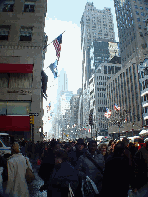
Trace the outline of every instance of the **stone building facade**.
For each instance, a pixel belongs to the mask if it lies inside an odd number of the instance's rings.
[[[45,18],[47,10],[47,0],[27,0],[16,0],[6,1],[2,0],[0,3],[0,87],[0,122],[3,122],[0,126],[0,131],[9,133],[12,137],[12,138],[17,140],[23,138],[27,140],[34,138],[34,141],[42,140],[43,122],[42,123],[43,109],[43,97],[47,97],[46,93],[47,83],[48,78],[46,74],[43,70],[45,54],[46,51],[47,37],[45,33],[44,34]],[[31,132],[30,123],[29,113],[37,113],[38,116],[34,116],[34,133]]]

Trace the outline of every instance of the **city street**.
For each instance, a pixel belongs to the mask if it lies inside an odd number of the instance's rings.
[[[35,161],[33,162],[32,160],[32,164],[35,176],[35,180],[29,185],[28,184],[30,195],[30,197],[47,197],[47,193],[46,191],[40,192],[39,189],[44,182],[43,181],[38,175],[37,170],[38,166],[36,165]],[[0,194],[4,193],[3,192],[2,185],[2,176],[1,176],[3,169],[4,168],[0,167]]]

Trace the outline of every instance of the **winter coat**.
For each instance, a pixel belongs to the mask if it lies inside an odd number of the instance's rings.
[[[135,183],[134,187],[138,189],[139,189],[144,186],[144,185],[148,183],[148,151],[145,147],[141,147],[143,148],[139,149],[135,155],[134,161],[135,163],[135,174],[134,185]]]
[[[42,160],[42,161],[38,174],[44,181],[44,182],[48,182],[47,181],[49,178],[52,172],[55,165],[55,155],[51,149],[48,149],[48,151],[46,151],[46,156],[45,154]]]
[[[84,149],[81,150],[83,151],[79,151],[78,149],[72,151],[68,153],[69,163],[70,161],[71,165],[75,167],[77,164],[79,157],[83,155],[86,151],[85,147]]]
[[[98,169],[94,163],[93,164],[91,160],[86,157],[86,154],[85,154],[79,158],[78,163],[76,167],[77,171],[78,169],[78,174],[82,179],[86,177],[86,176],[90,176],[89,177],[96,185],[99,191],[101,190],[102,186],[103,172],[105,165],[105,163],[104,158],[102,154],[97,154],[97,152],[96,151],[94,156],[87,151],[87,154],[89,154],[89,156],[93,158],[100,167],[102,169]]]
[[[69,182],[71,187],[73,191],[73,193],[76,189],[78,184],[78,177],[76,172],[74,168],[67,162],[63,162],[63,163],[56,165],[50,178],[48,183],[48,187],[47,196],[54,197],[63,197],[68,196],[69,186]]]
[[[99,197],[113,196],[114,197],[127,197],[127,194],[129,189],[130,175],[130,171],[129,162],[126,156],[121,156],[117,157],[113,156],[108,159],[105,165],[105,169],[103,177],[102,188]]]
[[[20,153],[16,154],[14,154],[10,157],[9,158],[7,162],[8,176],[8,180],[6,185],[5,194],[4,196],[15,197],[29,197],[29,192],[27,184],[25,177],[27,166],[26,159],[27,159],[29,167],[32,169],[31,165],[28,158],[26,158]]]

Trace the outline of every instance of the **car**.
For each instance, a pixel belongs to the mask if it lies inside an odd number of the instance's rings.
[[[0,156],[3,156],[5,154],[11,154],[11,147],[6,146],[3,141],[4,140],[0,139]]]

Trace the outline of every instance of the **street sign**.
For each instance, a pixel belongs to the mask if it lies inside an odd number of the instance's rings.
[[[40,114],[38,113],[29,113],[29,116],[34,115],[34,116],[38,116]]]

